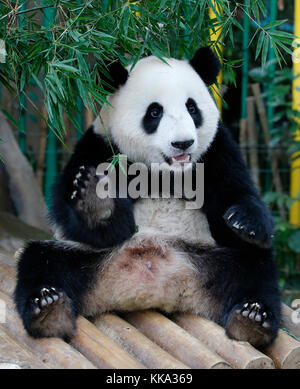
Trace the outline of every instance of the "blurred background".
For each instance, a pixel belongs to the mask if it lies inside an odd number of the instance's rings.
[[[0,0],[0,159],[0,246],[6,251],[17,245],[22,237],[32,238],[33,230],[24,224],[47,231],[46,212],[51,200],[51,188],[56,177],[69,158],[75,143],[92,123],[107,94],[107,85],[101,80],[100,73],[105,71],[105,64],[118,58],[124,65],[135,62],[141,57],[150,54],[190,59],[198,47],[210,45],[223,61],[223,70],[216,85],[211,90],[222,113],[222,118],[239,144],[257,188],[273,214],[275,222],[274,248],[280,271],[280,283],[286,303],[300,297],[300,146],[298,121],[300,105],[300,58],[299,38],[300,34],[300,1],[272,0],[218,1],[208,0],[158,1],[12,1]],[[41,234],[36,229],[34,237]]]

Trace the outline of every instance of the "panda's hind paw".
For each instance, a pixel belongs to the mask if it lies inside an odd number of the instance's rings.
[[[231,312],[225,326],[226,333],[229,338],[241,341],[246,341],[256,347],[261,348],[270,344],[275,337],[277,332],[277,327],[274,322],[272,313],[263,308],[263,305],[257,302],[246,302],[235,307]]]
[[[37,338],[46,337],[60,337],[67,341],[71,339],[74,336],[76,328],[75,318],[72,301],[62,290],[54,287],[45,286],[43,287],[29,299],[26,309],[23,315],[24,325],[30,335]]]

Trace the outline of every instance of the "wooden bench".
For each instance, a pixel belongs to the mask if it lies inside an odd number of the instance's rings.
[[[169,318],[155,311],[146,311],[122,314],[122,317],[112,313],[101,315],[91,322],[79,316],[77,333],[70,344],[56,338],[41,339],[35,340],[27,335],[15,310],[12,295],[16,280],[16,262],[13,253],[23,239],[28,237],[28,231],[23,238],[22,233],[27,227],[9,214],[10,227],[6,227],[4,240],[0,214],[0,238],[4,243],[0,250],[0,310],[5,303],[5,321],[0,324],[0,367],[40,369],[44,368],[73,369],[111,368],[116,369],[141,369],[145,368],[176,369],[202,368],[207,369],[267,369],[280,368],[285,369],[300,368],[300,343],[297,339],[300,335],[300,324],[293,323],[292,316],[293,311],[283,304],[281,329],[277,338],[273,344],[262,352],[257,350],[248,343],[233,341],[227,338],[222,327],[208,320],[189,314],[178,314]],[[30,228],[31,238],[36,238],[40,231]],[[11,227],[14,223],[18,225],[17,233]]]

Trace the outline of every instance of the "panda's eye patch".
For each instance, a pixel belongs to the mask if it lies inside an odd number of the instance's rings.
[[[163,115],[163,108],[159,103],[155,102],[152,102],[148,107],[142,122],[145,130],[148,134],[151,134],[155,132]]]
[[[191,116],[195,124],[196,128],[200,127],[202,123],[202,116],[200,111],[195,101],[191,98],[189,98],[186,103],[185,105],[186,105],[187,110]]]

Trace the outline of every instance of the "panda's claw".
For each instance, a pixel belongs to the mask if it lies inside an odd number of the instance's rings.
[[[269,328],[270,326],[269,322],[266,320],[268,315],[267,314],[262,308],[261,304],[260,304],[256,302],[252,303],[245,303],[240,310],[236,311],[241,314],[244,317],[249,319],[250,320],[262,325],[265,328]]]
[[[34,297],[32,301],[33,308],[32,309],[33,315],[35,316],[39,315],[46,310],[51,307],[57,304],[58,303],[63,303],[62,299],[63,295],[62,291],[58,291],[54,288],[52,287],[48,288],[44,287],[40,290],[38,297]]]

